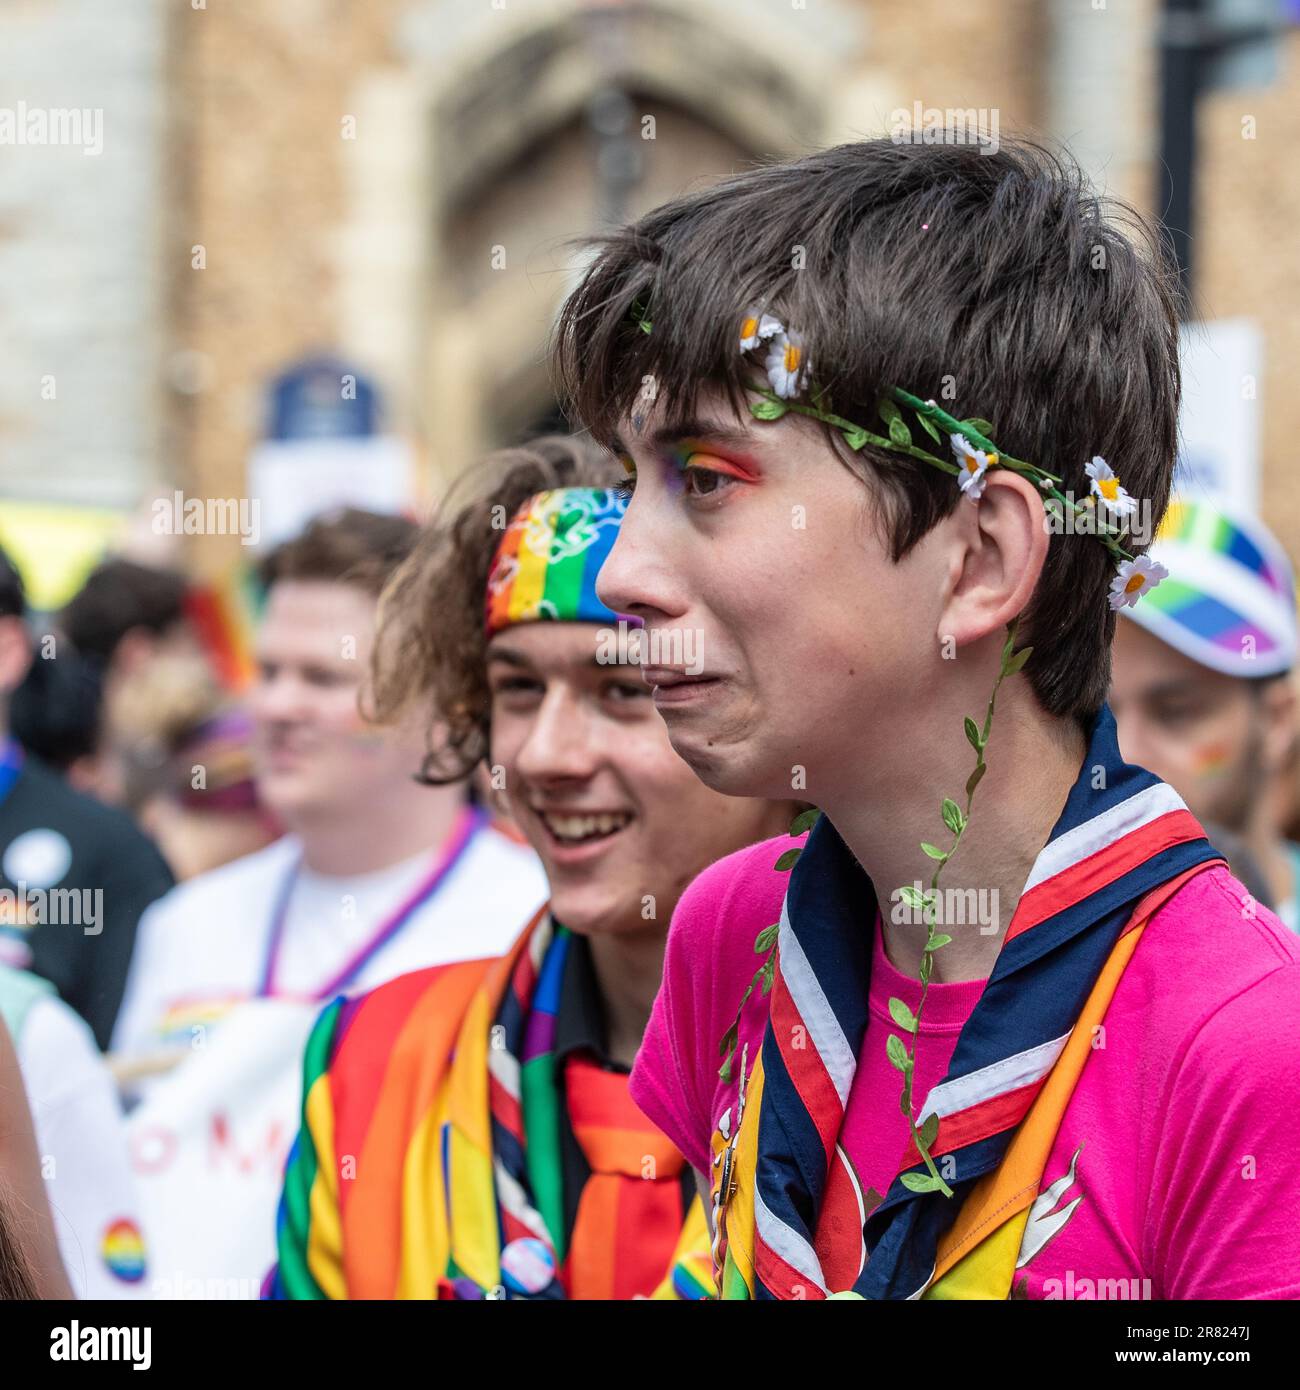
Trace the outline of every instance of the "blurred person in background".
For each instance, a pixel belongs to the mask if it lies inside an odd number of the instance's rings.
[[[103,672],[106,687],[112,686],[163,651],[195,650],[195,641],[187,623],[185,605],[188,583],[181,573],[116,556],[101,562],[90,572],[77,593],[58,614],[57,626],[85,657],[95,660]]]
[[[264,847],[280,836],[280,826],[258,797],[252,754],[253,723],[250,714],[219,686],[206,659],[190,653],[165,653],[125,678],[118,689],[111,741],[101,756],[114,764],[113,779],[121,788],[125,806],[158,845],[178,880],[186,880]]]
[[[417,709],[431,725],[426,777],[457,780],[481,762],[546,869],[550,899],[501,957],[421,971],[325,1009],[307,1048],[303,1127],[285,1179],[278,1259],[266,1292],[282,1298],[700,1298],[710,1286],[707,1228],[687,1164],[629,1099],[627,1078],[658,988],[669,920],[685,884],[716,859],[786,828],[796,808],[786,801],[726,797],[705,787],[673,751],[634,652],[600,651],[619,618],[595,597],[594,580],[626,510],[613,460],[589,443],[553,437],[495,455],[469,475],[480,493],[443,513],[386,595],[374,666],[377,715],[398,722]]]
[[[87,1025],[57,997],[51,985],[33,974],[0,964],[0,1023],[8,1030],[25,1090],[62,1263],[77,1298],[122,1299],[147,1297],[145,1239],[142,1231],[124,1121],[114,1080]]]
[[[1267,884],[1264,900],[1293,932],[1299,929],[1300,846],[1283,838],[1277,789],[1292,762],[1297,736],[1297,706],[1291,674],[1297,652],[1294,579],[1287,554],[1260,519],[1228,516],[1206,501],[1181,500],[1171,503],[1150,553],[1170,571],[1170,577],[1135,607],[1124,607],[1115,638],[1110,704],[1116,718],[1121,749],[1126,760],[1150,768],[1175,788],[1198,818],[1235,834]]]
[[[76,791],[18,743],[9,730],[9,699],[26,678],[33,656],[21,577],[0,551],[0,960],[49,979],[61,997],[89,1023],[99,1047],[107,1047],[122,997],[141,913],[172,885],[172,877],[159,853],[126,815]],[[57,645],[50,662],[61,660]]]
[[[80,655],[67,641],[60,643],[55,636],[54,659],[34,659],[22,684],[13,692],[10,708],[11,733],[25,750],[62,775],[72,787],[95,796],[99,782],[99,751],[103,686],[98,664]]]
[[[115,739],[116,710],[123,685],[142,676],[157,659],[188,656],[201,660],[199,643],[186,615],[187,580],[177,571],[114,556],[97,565],[55,619],[55,630],[67,638],[98,683],[98,715],[93,755],[82,755],[69,765],[69,776],[80,789],[93,793],[110,804],[124,805],[126,798],[120,762],[104,755]]]
[[[345,989],[370,988],[408,969],[500,952],[546,894],[536,857],[489,827],[487,815],[468,804],[464,786],[423,787],[413,776],[423,752],[423,725],[379,730],[365,723],[357,696],[373,642],[379,593],[411,548],[418,530],[410,521],[349,509],[321,518],[266,557],[260,572],[268,595],[256,643],[258,675],[249,694],[258,795],[289,833],[267,847],[187,881],[148,913],[114,1044],[119,1074],[141,1100],[130,1118],[146,1216],[162,1277],[178,1296],[210,1296],[214,1280],[252,1298],[273,1256],[274,1210],[284,1160],[296,1128],[302,1045],[321,1002]]]

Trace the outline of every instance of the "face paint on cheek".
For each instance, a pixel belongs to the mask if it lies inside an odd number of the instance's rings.
[[[1228,745],[1216,741],[1202,746],[1194,751],[1192,762],[1192,772],[1199,777],[1214,778],[1222,776],[1231,766],[1231,753]]]
[[[345,736],[344,742],[365,756],[375,756],[382,752],[388,745],[387,731],[374,729],[370,726],[362,726]]]

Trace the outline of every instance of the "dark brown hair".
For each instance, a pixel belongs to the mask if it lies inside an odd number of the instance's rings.
[[[34,1300],[39,1297],[31,1267],[18,1236],[17,1227],[5,1203],[6,1190],[0,1183],[0,1301]]]
[[[13,616],[23,616],[26,607],[24,586],[20,573],[4,550],[0,547],[0,617]]]
[[[1097,198],[1071,157],[1028,142],[927,145],[876,139],[834,147],[794,161],[763,166],[672,201],[610,235],[592,239],[599,252],[564,306],[555,331],[554,362],[561,389],[575,416],[607,445],[649,377],[667,425],[689,419],[701,386],[721,386],[737,418],[748,419],[745,385],[755,369],[738,351],[740,321],[753,306],[769,311],[802,336],[813,381],[830,411],[879,431],[875,401],[888,384],[940,402],[953,416],[989,419],[999,447],[1061,476],[1081,500],[1089,491],[1084,465],[1101,454],[1158,522],[1168,498],[1175,456],[1179,391],[1176,280],[1162,241],[1131,207]],[[1106,599],[1113,561],[1095,537],[1056,536],[1017,640],[1036,649],[1026,669],[1041,704],[1054,715],[1088,719],[1106,698],[1114,618]],[[837,433],[827,430],[830,446],[866,476],[895,562],[959,503],[952,477],[917,460],[872,449],[860,465]]]
[[[314,519],[301,534],[277,546],[259,565],[258,576],[265,589],[282,580],[341,582],[354,585],[378,598],[389,578],[410,554],[418,534],[417,524],[407,518],[374,513],[356,508],[343,508]]]
[[[460,781],[472,771],[488,750],[490,702],[486,671],[485,609],[488,572],[504,531],[522,504],[538,492],[569,486],[613,487],[623,473],[608,452],[583,439],[545,435],[522,447],[500,450],[462,476],[383,593],[363,711],[373,722],[392,723],[418,707],[429,718],[430,746],[421,771],[422,780],[437,784]]]
[[[186,579],[178,572],[115,557],[97,565],[59,615],[59,624],[79,653],[108,662],[125,634],[138,627],[160,635],[185,618]]]

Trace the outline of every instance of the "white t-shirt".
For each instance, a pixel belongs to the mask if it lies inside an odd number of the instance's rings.
[[[302,1054],[307,1034],[326,997],[364,991],[404,972],[453,961],[500,955],[511,945],[547,896],[545,876],[533,852],[489,828],[479,828],[436,890],[346,984],[331,983],[432,872],[441,852],[431,851],[374,873],[341,877],[298,869],[287,904],[271,999],[258,997],[277,905],[299,859],[300,846],[290,838],[175,888],[143,915],[124,1004],[114,1034],[114,1050],[123,1058],[170,1049],[181,1057],[169,1070],[133,1086],[139,1101],[129,1118],[130,1151],[152,1246],[150,1290],[158,1298],[254,1298],[275,1256],[276,1212],[287,1154],[300,1122]]]
[[[53,995],[32,1003],[15,1046],[32,1114],[38,1148],[63,1263],[78,1299],[148,1298],[146,1251],[124,1124],[115,1083],[97,1048],[91,1030],[70,1007]]]
[[[490,828],[479,828],[437,890],[344,986],[324,990],[431,870],[439,852],[431,850],[373,873],[348,876],[325,875],[300,867],[289,898],[273,982],[275,997],[321,999],[323,994],[362,992],[407,971],[441,963],[503,954],[548,895],[544,873],[534,852]],[[287,835],[264,849],[179,885],[152,905],[141,918],[128,983],[113,1035],[113,1053],[129,1056],[194,1045],[196,1037],[232,1005],[258,993],[278,902],[301,854],[297,839]]]

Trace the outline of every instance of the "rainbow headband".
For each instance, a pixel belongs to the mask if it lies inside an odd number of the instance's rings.
[[[615,541],[627,506],[627,498],[614,489],[570,487],[541,492],[528,499],[518,510],[502,538],[489,571],[486,598],[486,634],[489,639],[507,626],[540,620],[615,623],[620,617],[595,595],[596,578]]]

